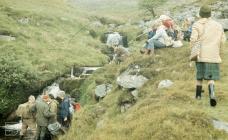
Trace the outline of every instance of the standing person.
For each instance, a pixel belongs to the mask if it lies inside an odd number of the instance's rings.
[[[17,116],[21,117],[22,121],[22,127],[20,133],[20,139],[23,139],[26,134],[28,128],[30,128],[32,133],[31,134],[33,138],[35,136],[36,126],[36,122],[35,117],[31,110],[35,103],[35,97],[32,95],[30,95],[28,99],[28,102],[19,105],[17,110],[16,111]]]
[[[207,80],[208,82],[209,99],[211,107],[212,106],[216,106],[217,103],[215,95],[215,80],[219,80],[220,78],[220,73],[219,64],[221,63],[220,52],[220,48],[225,40],[225,35],[222,26],[217,22],[211,19],[211,8],[207,5],[205,5],[200,8],[199,14],[201,18],[196,22],[193,24],[191,37],[190,40],[190,45],[195,43],[199,41],[201,44],[200,52],[198,60],[196,62],[196,81],[197,79],[196,88],[196,97],[197,99],[201,99],[202,86],[203,80]]]
[[[39,140],[44,140],[45,138],[46,133],[47,135],[47,129],[49,118],[54,116],[55,114],[50,112],[50,109],[48,104],[49,102],[49,96],[47,95],[42,95],[41,100],[37,100],[35,105],[33,109],[34,112],[36,112],[37,131],[36,139]]]
[[[59,107],[58,116],[58,120],[62,125],[64,127],[68,128],[70,123],[70,109],[69,111],[70,103],[68,97],[66,96],[64,91],[62,91],[58,94],[57,98],[59,102]]]

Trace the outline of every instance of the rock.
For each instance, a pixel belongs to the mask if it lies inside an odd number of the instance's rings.
[[[131,93],[134,97],[136,100],[138,97],[138,90],[133,90]]]
[[[11,36],[4,35],[0,35],[0,41],[12,41],[16,40],[16,38]]]
[[[227,31],[228,29],[228,18],[226,19],[216,19],[216,21],[217,21],[222,25],[224,30]]]
[[[59,85],[60,84],[54,83],[50,86],[48,86],[45,90],[49,93],[47,94],[52,94],[54,97],[55,98],[59,95],[57,94],[63,90],[60,90]]]
[[[147,82],[148,80],[147,78],[141,75],[121,75],[117,77],[117,84],[125,88],[139,88],[143,86],[143,84]]]
[[[102,98],[106,96],[111,90],[112,89],[112,85],[110,84],[104,84],[96,86],[95,93],[96,96]]]
[[[95,21],[91,24],[92,26],[93,27],[98,28],[103,26],[103,24],[99,21]]]
[[[133,104],[128,103],[124,103],[126,104],[121,105],[120,111],[122,112],[120,113],[123,113],[127,111],[132,105]]]
[[[163,88],[167,88],[173,85],[173,82],[170,80],[163,80],[159,83],[158,87],[159,89]]]
[[[120,45],[122,41],[122,36],[117,32],[113,32],[115,33],[112,33],[108,35],[106,45],[111,46],[109,47],[113,46],[117,46]]]
[[[17,21],[21,24],[25,24],[23,25],[28,24],[29,24],[29,18],[22,18]]]
[[[227,8],[223,10],[222,13],[222,17],[224,18],[228,18],[228,8]]]
[[[226,122],[219,121],[217,120],[213,120],[213,126],[217,129],[226,131],[228,134],[228,123]]]

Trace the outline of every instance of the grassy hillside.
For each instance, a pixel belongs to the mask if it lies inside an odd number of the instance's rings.
[[[15,37],[15,40],[7,41],[0,39],[0,96],[2,100],[0,104],[0,114],[6,114],[3,112],[10,110],[9,107],[17,105],[22,100],[18,98],[24,98],[25,93],[30,94],[42,87],[46,82],[59,76],[70,70],[70,67],[74,65],[78,66],[93,65],[102,65],[107,62],[107,57],[101,53],[99,48],[101,45],[100,41],[91,37],[88,33],[90,26],[89,16],[80,12],[76,9],[72,8],[68,1],[60,0],[37,0],[33,1],[29,0],[0,0],[0,35]]]
[[[225,132],[216,130],[212,125],[212,119],[216,119],[224,121],[228,121],[227,106],[228,95],[226,93],[228,89],[226,85],[228,81],[227,77],[228,71],[227,73],[228,48],[227,42],[222,55],[223,59],[223,62],[221,66],[221,80],[216,83],[216,92],[218,99],[218,106],[214,108],[209,107],[207,86],[204,82],[204,91],[202,100],[197,100],[194,98],[195,94],[195,78],[194,67],[190,67],[188,59],[189,51],[188,44],[181,48],[170,48],[158,50],[155,57],[143,57],[139,54],[134,54],[125,62],[119,65],[107,65],[93,76],[86,80],[84,87],[83,86],[85,95],[82,100],[82,103],[86,103],[83,107],[81,111],[75,114],[72,126],[68,134],[61,139],[90,140],[120,140],[128,140],[151,139],[162,140],[166,139],[171,140],[193,140],[197,139],[208,140],[214,140],[219,139],[223,140],[228,139],[228,136]],[[116,82],[116,76],[130,65],[137,64],[141,66],[141,74],[142,74],[150,79],[139,91],[139,97],[136,103],[125,113],[120,113],[119,101],[128,93],[117,88]],[[110,82],[114,85],[114,89],[101,102],[97,103],[95,102],[93,96],[97,80],[101,83]],[[157,89],[158,83],[165,79],[169,79],[173,81],[174,85],[167,89]],[[156,69],[160,69],[159,73]]]

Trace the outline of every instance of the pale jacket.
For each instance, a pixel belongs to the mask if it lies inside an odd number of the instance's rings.
[[[168,36],[166,32],[166,27],[163,25],[162,25],[158,27],[156,31],[156,33],[152,38],[147,41],[149,42],[151,40],[157,40],[162,43],[165,44],[165,39],[169,37]]]
[[[199,41],[201,42],[201,46],[200,53],[199,57],[197,61],[199,62],[216,63],[221,63],[220,50],[221,47],[224,42],[225,42],[226,38],[223,30],[222,25],[215,21],[210,18],[202,18],[193,24],[191,37],[190,39],[190,43],[192,46],[195,42]]]

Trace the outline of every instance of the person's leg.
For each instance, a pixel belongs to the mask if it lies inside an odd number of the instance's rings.
[[[30,128],[31,132],[31,137],[30,135],[31,139],[34,139],[36,134],[36,124],[35,120],[31,119],[29,120],[28,121],[28,127]]]
[[[210,105],[214,107],[214,105],[215,107],[217,103],[215,95],[215,91],[214,80],[209,80],[208,85],[209,95],[210,101]]]
[[[153,44],[155,49],[164,48],[166,47],[165,44],[164,44],[157,40],[153,40]]]
[[[154,41],[155,40],[152,39],[148,40],[147,46],[147,50],[146,53],[149,54],[153,54],[154,52]]]
[[[201,99],[202,87],[203,80],[197,80],[196,89],[196,97],[195,95],[196,99]]]
[[[42,126],[38,126],[37,124],[36,135],[36,140],[40,140],[41,127]]]
[[[43,126],[41,126],[40,129],[41,129],[40,132],[40,140],[45,140],[45,136],[47,132],[47,127]]]
[[[25,135],[28,127],[27,122],[26,124],[23,120],[22,122],[22,127],[20,133],[20,139],[22,139]]]

